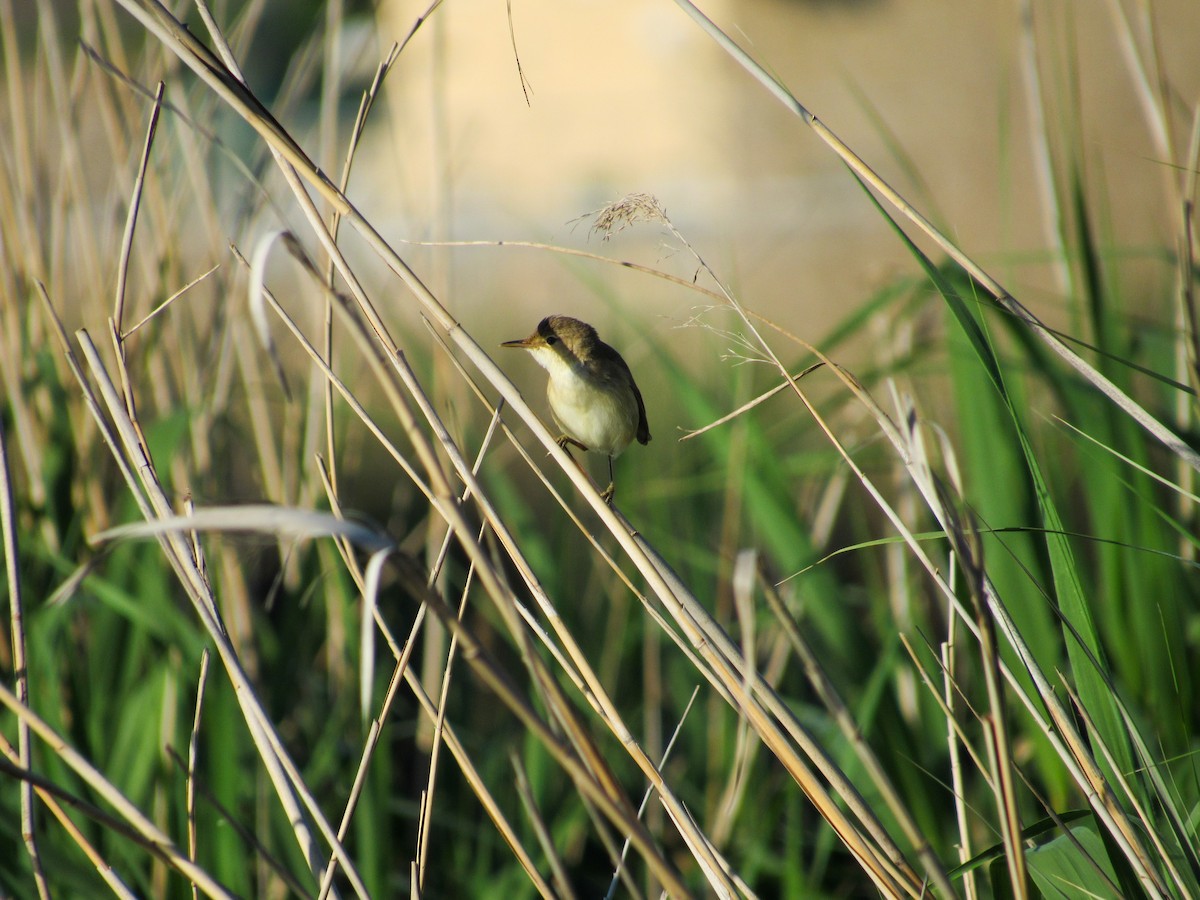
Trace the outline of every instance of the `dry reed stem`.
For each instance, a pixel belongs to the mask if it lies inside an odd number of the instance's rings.
[[[188,854],[190,860],[196,862],[198,845],[195,812],[195,801],[196,763],[198,755],[199,735],[210,656],[207,647],[202,651],[197,684],[196,701],[192,729],[189,738],[186,774],[186,789],[185,804],[187,820]],[[193,897],[196,897],[196,887],[193,883],[192,888]]]
[[[972,744],[961,723],[953,713],[953,707],[947,695],[952,699],[955,695],[962,700],[967,710],[979,721],[981,716],[968,699],[962,686],[942,665],[943,686],[940,692],[933,678],[923,665],[908,635],[900,634],[899,637],[931,699],[937,704],[943,716],[947,720],[949,732],[948,740],[965,749],[982,780],[990,792],[994,790],[991,780],[991,773],[986,761]]]
[[[1011,759],[1008,753],[1008,738],[1002,722],[998,721],[994,714],[988,713],[982,719],[983,731],[989,767],[992,773],[995,787],[995,797],[1002,839],[1005,848],[1004,857],[1009,876],[1009,885],[1016,900],[1026,900],[1029,896],[1024,848],[1021,837],[1021,828],[1015,804],[1015,793],[1012,781]],[[989,695],[997,694],[993,688],[989,687]],[[985,647],[984,652],[991,648]]]
[[[1145,16],[1142,42],[1148,45],[1145,50],[1140,46],[1135,26],[1120,0],[1109,0],[1108,5],[1115,23],[1114,32],[1139,103],[1157,154],[1161,160],[1172,160],[1176,158],[1172,118],[1169,113],[1170,99],[1166,94],[1168,90],[1158,52],[1157,34],[1150,16]],[[1170,171],[1163,169],[1168,194],[1174,193]]]
[[[146,136],[126,220],[124,233],[121,244],[117,273],[113,318],[117,335],[123,335],[124,312],[129,264],[142,196],[146,180],[146,173],[161,111],[163,94],[165,85],[160,81],[157,85],[147,128]]]
[[[978,626],[980,658],[990,711],[981,717],[996,804],[1011,888],[1018,900],[1029,897],[1028,878],[1021,824],[1015,791],[1011,745],[1007,727],[1007,710],[993,620],[986,602],[983,580],[984,572],[977,531],[972,522],[963,523],[950,503],[946,501],[945,508],[955,528],[949,534],[957,562],[964,570],[970,594],[975,606]]]
[[[556,849],[553,837],[540,812],[524,767],[515,752],[510,752],[510,760],[515,776],[515,784],[516,790],[551,870],[553,881],[557,888],[557,893],[552,895],[567,900],[573,900],[577,896],[572,888],[566,867]]]
[[[184,285],[166,298],[163,302],[153,309],[134,325],[120,335],[122,342],[134,335],[138,330],[169,307],[173,303],[192,288],[204,281],[220,268],[220,264],[215,264],[206,271]]]
[[[670,756],[672,750],[698,694],[699,688],[695,687],[678,721],[670,739],[658,763],[660,769],[664,767]],[[607,892],[604,900],[611,900],[615,895],[616,888],[619,881],[630,842],[626,838],[619,858],[617,871],[615,871]],[[639,818],[645,811],[648,803],[654,792],[654,785],[648,785],[638,809]]]
[[[29,702],[29,691],[23,596],[19,556],[15,495],[12,482],[8,448],[3,421],[0,419],[0,536],[3,546],[10,612],[9,618],[12,659],[17,700],[26,706]],[[20,814],[22,838],[30,863],[39,897],[48,900],[49,894],[37,839],[36,831],[33,786],[27,781],[21,784]],[[26,722],[18,720],[17,762],[23,769],[30,770],[32,766],[30,728]]]
[[[38,233],[32,200],[37,194],[37,181],[33,173],[29,127],[34,120],[28,117],[27,100],[37,98],[35,86],[29,84],[17,41],[19,33],[10,0],[0,0],[0,43],[3,49],[8,108],[5,126],[11,139],[8,143],[14,193],[10,192],[10,177],[0,177],[0,244],[6,247],[6,265],[0,266],[0,285],[4,296],[19,297],[17,257],[25,256],[25,276],[34,278],[45,277],[45,264],[41,257],[40,242],[29,237]],[[43,454],[38,450],[40,425],[30,407],[31,399],[22,388],[23,376],[20,343],[24,331],[20,303],[3,304],[0,311],[0,380],[10,413],[15,442],[15,451],[26,474],[25,484],[31,501],[37,507],[42,508],[46,501]],[[45,529],[48,547],[57,549],[57,537]]]
[[[1037,41],[1032,0],[1019,0],[1019,43],[1020,65],[1030,123],[1029,132],[1037,188],[1043,209],[1044,240],[1054,251],[1054,271],[1060,294],[1065,297],[1074,296],[1073,274],[1066,245],[1064,219],[1050,144],[1050,134],[1038,64]]]
[[[1185,173],[1179,201],[1181,225],[1176,273],[1178,304],[1176,323],[1180,336],[1177,346],[1175,362],[1177,377],[1190,385],[1193,392],[1190,397],[1182,392],[1176,397],[1175,410],[1178,421],[1185,424],[1194,422],[1200,402],[1200,318],[1197,314],[1193,274],[1199,249],[1196,228],[1197,178],[1200,171],[1200,102],[1194,108],[1187,154],[1183,165]],[[1196,473],[1180,464],[1176,464],[1176,477],[1182,489],[1193,490],[1196,480]],[[1183,522],[1195,521],[1196,502],[1181,497],[1178,501],[1178,516]],[[1190,541],[1181,536],[1180,553],[1186,559],[1193,560],[1197,554]]]
[[[429,758],[429,769],[421,819],[424,826],[418,834],[418,889],[424,889],[429,843],[429,827],[442,744],[442,740],[452,672],[457,646],[457,636],[452,634],[444,665],[438,707],[438,717],[434,727]],[[498,414],[493,416],[475,459],[473,473],[477,475],[496,431],[499,420]],[[461,593],[458,615],[460,623],[465,613],[469,591],[473,580],[474,564],[468,570]],[[434,571],[430,573],[427,585],[431,589],[437,579],[437,571],[449,550],[451,533],[447,531]],[[480,527],[477,539],[482,541],[486,533],[487,525]],[[461,496],[464,503],[469,499],[469,489]]]
[[[340,190],[344,193],[347,189],[354,160],[369,115],[379,94],[384,79],[396,61],[402,49],[401,45],[394,43],[386,59],[378,67],[369,88],[364,92],[349,140],[339,184]],[[321,382],[324,405],[326,458],[330,461],[329,478],[331,489],[336,493],[338,483],[336,461],[338,457],[335,429],[334,396],[333,386],[326,380]],[[333,309],[336,267],[333,259],[329,258],[326,265],[325,278],[326,294],[324,312],[323,353],[330,366],[334,364]],[[341,216],[335,208],[330,214],[329,231],[334,240],[338,240]]]
[[[932,695],[940,699],[943,713],[947,723],[946,741],[950,767],[952,791],[959,837],[958,850],[960,864],[969,860],[972,854],[963,768],[961,758],[960,743],[956,738],[958,723],[955,704],[956,652],[955,636],[957,617],[956,611],[951,606],[947,620],[947,640],[942,643],[940,659],[943,672],[942,695],[932,689]],[[978,888],[974,871],[969,871],[964,874],[963,884],[967,900],[978,900]],[[953,571],[950,580],[954,582]]]

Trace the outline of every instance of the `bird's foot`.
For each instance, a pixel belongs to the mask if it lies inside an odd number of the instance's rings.
[[[563,433],[555,440],[559,447],[566,450],[568,444],[573,445],[582,451],[587,452],[589,448],[581,442]]]
[[[601,498],[606,504],[611,506],[615,492],[615,482],[611,482],[608,486],[601,494]]]

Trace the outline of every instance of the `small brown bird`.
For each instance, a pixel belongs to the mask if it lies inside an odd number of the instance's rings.
[[[501,346],[529,350],[537,362],[549,372],[548,395],[553,418],[563,433],[556,442],[565,449],[568,442],[585,451],[595,450],[608,455],[610,483],[601,495],[606,503],[611,503],[615,488],[612,463],[635,437],[643,446],[651,440],[643,399],[627,364],[617,351],[602,341],[591,325],[567,316],[553,315],[542,320],[535,331],[526,339],[504,342]]]

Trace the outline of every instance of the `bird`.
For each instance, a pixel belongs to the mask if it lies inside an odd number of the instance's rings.
[[[593,450],[608,455],[610,483],[600,496],[610,505],[616,490],[612,463],[635,438],[643,446],[651,440],[643,397],[626,362],[618,352],[600,339],[594,327],[580,320],[565,315],[551,315],[541,320],[534,332],[524,339],[503,342],[500,346],[527,350],[549,374],[547,393],[554,421],[563,433],[555,441],[569,454],[568,443],[584,451]]]

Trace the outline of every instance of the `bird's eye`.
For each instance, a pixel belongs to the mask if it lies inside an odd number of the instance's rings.
[[[558,340],[557,336],[551,335],[546,338],[546,343],[549,345],[554,345]]]

